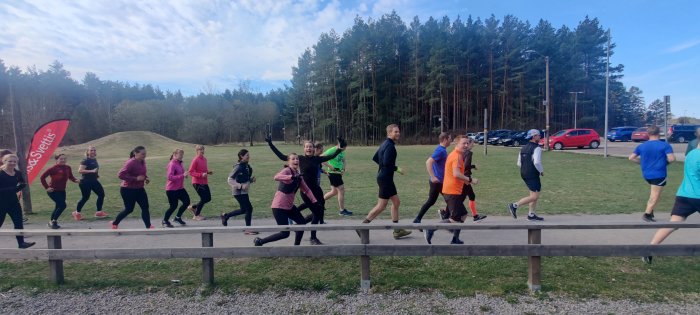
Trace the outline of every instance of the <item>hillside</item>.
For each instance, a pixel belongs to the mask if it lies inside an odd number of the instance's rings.
[[[144,131],[129,131],[125,132],[120,132],[84,143],[70,146],[60,147],[56,152],[63,152],[67,154],[71,157],[82,156],[85,149],[89,146],[95,146],[101,159],[117,158],[122,159],[128,157],[130,151],[135,147],[141,145],[145,146],[150,157],[169,156],[175,148],[189,149],[193,149],[194,144],[180,142],[152,132]]]

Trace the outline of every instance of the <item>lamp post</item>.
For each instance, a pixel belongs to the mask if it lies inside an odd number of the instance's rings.
[[[577,92],[569,92],[570,94],[574,94],[574,103],[575,107],[574,114],[574,129],[578,128],[577,127],[577,96],[578,94],[582,94],[585,92],[581,92],[575,91]]]
[[[545,58],[546,82],[545,100],[543,103],[545,107],[546,116],[545,135],[545,147],[548,152],[550,150],[549,143],[550,130],[550,126],[549,111],[550,113],[549,104],[550,104],[549,99],[550,88],[549,87],[549,56],[546,56],[534,50],[526,50],[525,53],[535,53]]]

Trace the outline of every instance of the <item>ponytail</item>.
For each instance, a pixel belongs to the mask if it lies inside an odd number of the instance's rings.
[[[238,152],[237,157],[238,155],[238,162],[239,162],[243,159],[241,158],[250,152],[246,149],[242,149]]]
[[[136,146],[130,153],[130,158],[134,158],[136,153],[138,153],[146,149],[145,148],[144,146]]]

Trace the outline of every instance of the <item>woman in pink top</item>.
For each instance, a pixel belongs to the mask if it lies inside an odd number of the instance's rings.
[[[52,229],[59,229],[60,227],[57,223],[58,219],[67,206],[66,203],[66,185],[68,180],[78,184],[79,182],[72,173],[71,167],[66,164],[67,158],[65,154],[60,153],[55,155],[56,164],[45,171],[40,177],[41,183],[47,192],[48,196],[55,202],[55,208],[51,215],[48,227]],[[46,182],[47,177],[50,178],[50,183]]]
[[[169,204],[169,208],[165,213],[162,223],[163,228],[164,227],[172,228],[173,226],[169,220],[174,211],[177,207],[179,201],[183,202],[182,203],[173,221],[180,224],[181,226],[185,226],[186,224],[182,219],[182,215],[191,202],[188,194],[184,187],[184,180],[187,176],[182,165],[182,161],[184,154],[184,150],[177,148],[172,154],[166,172],[167,176],[167,180],[165,189]]]
[[[299,165],[299,156],[295,153],[288,154],[288,165],[275,175],[274,179],[279,182],[279,184],[271,205],[273,215],[278,225],[289,225],[290,219],[298,224],[306,224],[306,221],[294,204],[296,192],[300,189],[309,198],[313,204],[318,203],[312,192],[306,184],[300,174]],[[282,231],[275,234],[262,238],[254,238],[254,246],[261,246],[266,243],[277,241],[283,239],[288,238],[290,233],[287,231]],[[294,245],[299,245],[303,236],[303,231],[296,232]]]
[[[120,222],[134,210],[137,202],[142,211],[141,216],[146,228],[154,228],[151,224],[150,217],[148,197],[143,185],[150,183],[147,174],[147,170],[145,161],[146,155],[146,149],[142,146],[138,146],[130,152],[130,157],[118,173],[118,177],[122,180],[121,184],[120,193],[122,197],[124,205],[124,210],[119,213],[114,221],[110,222],[112,229],[117,229]]]
[[[200,198],[199,202],[186,208],[192,211],[194,215],[193,219],[198,221],[205,220],[205,217],[200,215],[205,204],[211,201],[211,195],[208,183],[208,176],[214,173],[208,169],[207,160],[204,156],[204,146],[200,145],[195,145],[196,155],[190,165],[188,172],[192,179],[193,186]]]

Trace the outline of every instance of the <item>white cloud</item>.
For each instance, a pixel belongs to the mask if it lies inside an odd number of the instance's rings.
[[[694,47],[700,45],[700,39],[693,39],[695,40],[690,40],[674,46],[666,50],[665,52],[670,53],[675,53],[683,51]]]

